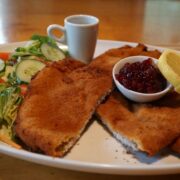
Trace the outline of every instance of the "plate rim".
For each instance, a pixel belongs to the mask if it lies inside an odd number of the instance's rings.
[[[73,170],[77,171],[90,172],[104,174],[108,174],[135,175],[141,175],[170,174],[175,174],[179,172],[180,168],[180,163],[170,164],[153,164],[133,165],[115,165],[104,163],[99,163],[87,162],[76,160],[67,159],[55,157],[52,157],[47,155],[39,154],[31,152],[24,150],[19,150],[2,143],[0,143],[0,152],[4,154],[8,155],[12,157],[24,160],[38,164],[54,167],[59,168]],[[49,163],[50,161],[50,164],[46,164]],[[55,164],[53,163],[56,162]]]

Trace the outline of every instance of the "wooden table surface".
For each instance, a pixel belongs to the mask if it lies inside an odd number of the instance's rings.
[[[46,29],[49,24],[63,24],[63,20],[66,16],[74,14],[90,14],[96,16],[100,19],[99,35],[98,38],[101,39],[127,41],[147,43],[148,44],[164,46],[180,50],[180,1],[176,0],[126,0],[60,0],[0,0],[0,43],[14,42],[28,40],[32,34],[39,34],[46,35]],[[180,175],[156,176],[127,176],[107,175],[103,175],[84,173],[65,170],[48,167],[27,162],[6,156],[7,155],[0,154],[0,180],[9,179],[39,179],[65,179],[69,180],[74,179],[82,180],[86,179],[90,180],[91,179],[107,180],[112,179],[126,179],[124,180],[143,179],[152,180],[159,179],[179,179]]]

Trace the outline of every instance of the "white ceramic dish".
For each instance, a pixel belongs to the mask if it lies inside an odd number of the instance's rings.
[[[113,68],[112,72],[113,78],[117,88],[118,88],[121,93],[129,99],[136,102],[149,102],[160,99],[162,97],[166,94],[168,93],[168,92],[172,87],[172,85],[171,84],[167,82],[167,84],[166,88],[162,91],[155,93],[148,93],[150,94],[145,93],[141,93],[130,90],[125,87],[116,79],[115,75],[118,74],[120,69],[127,63],[142,62],[147,59],[150,58],[153,60],[155,67],[158,61],[158,60],[154,58],[146,56],[132,56],[123,59],[116,63],[114,67]]]
[[[135,155],[138,159],[131,154],[127,154],[123,146],[118,142],[95,120],[94,120],[80,139],[76,145],[72,148],[71,152],[67,154],[64,158],[55,158],[44,155],[39,154],[13,148],[5,144],[0,142],[0,152],[4,154],[28,161],[49,166],[80,171],[99,173],[108,174],[126,174],[130,175],[161,174],[171,174],[180,172],[180,159],[177,155],[170,153],[165,154],[156,156],[151,158],[142,153],[136,153]],[[96,56],[111,48],[115,48],[128,44],[132,46],[136,46],[136,43],[121,42],[100,40],[97,45],[96,53],[95,54]],[[12,51],[15,47],[24,45],[24,41],[19,43],[15,43],[0,45],[0,51]],[[148,46],[150,48],[156,48],[163,51],[163,48]]]

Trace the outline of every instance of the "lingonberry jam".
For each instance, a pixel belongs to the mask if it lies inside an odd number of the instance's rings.
[[[158,69],[154,66],[151,58],[149,58],[143,61],[144,62],[127,63],[120,69],[119,74],[116,74],[116,79],[124,86],[129,89],[137,92],[146,93],[154,93],[159,92],[165,89],[166,85],[166,80],[162,75]]]

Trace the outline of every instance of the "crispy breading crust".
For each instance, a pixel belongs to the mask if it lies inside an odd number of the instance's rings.
[[[127,140],[136,145],[137,149],[147,152],[149,155],[153,155],[160,151],[163,148],[170,144],[173,140],[179,136],[180,132],[180,102],[179,95],[170,94],[157,102],[152,104],[140,104],[131,102],[126,99],[119,93],[113,92],[110,96],[105,103],[101,104],[96,111],[99,117],[112,133],[118,134]]]

